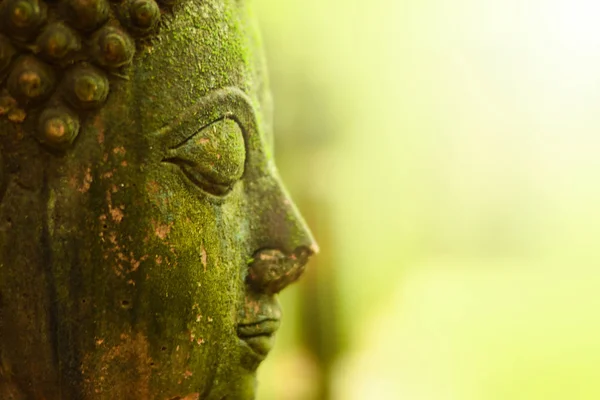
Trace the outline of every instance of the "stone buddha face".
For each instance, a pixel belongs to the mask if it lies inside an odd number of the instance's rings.
[[[246,0],[184,0],[179,4],[158,4],[151,0],[128,0],[112,5],[99,0],[66,0],[58,5],[32,0],[0,0],[0,79],[0,145],[2,160],[0,168],[0,397],[4,399],[254,399],[255,371],[270,349],[282,315],[275,295],[300,276],[308,259],[318,248],[278,177],[273,158],[270,97],[259,40]]]

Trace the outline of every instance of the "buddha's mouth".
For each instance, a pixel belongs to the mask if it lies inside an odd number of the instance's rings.
[[[273,347],[275,338],[275,334],[280,325],[280,319],[264,319],[262,320],[250,323],[238,324],[237,329],[237,334],[240,339],[248,345],[259,358],[264,359]]]
[[[275,338],[275,334],[281,324],[282,312],[276,296],[254,291],[247,286],[244,300],[238,312],[235,328],[239,341],[242,350],[241,355],[241,362],[244,367],[251,371],[255,371],[274,346]]]

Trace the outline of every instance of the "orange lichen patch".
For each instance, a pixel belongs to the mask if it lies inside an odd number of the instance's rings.
[[[139,267],[140,263],[141,262],[132,258],[131,261],[131,271],[129,272],[133,272],[136,271]]]
[[[116,208],[109,207],[109,213],[114,222],[120,223],[122,220],[124,216],[123,210],[125,206],[120,206],[119,208],[115,207]]]
[[[127,252],[128,245],[122,241],[133,240],[131,236],[124,238],[118,235],[118,232],[113,230],[107,230],[108,226],[104,225],[104,231],[99,232],[103,242],[110,245],[104,253],[104,259],[108,260],[112,260],[112,268],[115,274],[120,277],[125,278],[127,274],[134,272],[139,269],[141,263],[150,257],[146,254],[140,257],[136,257],[132,251]],[[110,195],[107,198],[109,214],[114,222],[119,223],[123,217],[123,205],[118,208],[111,206]],[[101,223],[105,224],[107,219],[106,215],[102,214],[99,219]],[[127,283],[135,286],[135,280],[129,279]]]
[[[99,129],[98,132],[98,142],[101,146],[104,142],[105,138],[104,130],[103,129]]]
[[[88,191],[90,189],[93,178],[91,174],[91,167],[88,167],[85,172],[83,179],[82,185],[77,189],[80,193],[84,193]]]
[[[173,224],[172,223],[168,224],[167,225],[158,223],[153,221],[152,223],[154,231],[157,237],[158,237],[162,240],[164,240],[170,232]]]
[[[126,167],[128,164],[126,160],[124,160],[119,164],[123,167]]]
[[[148,193],[153,194],[157,194],[159,191],[159,186],[158,182],[157,182],[153,180],[147,182],[146,186]]]
[[[92,354],[84,356],[81,370],[85,387],[87,393],[110,393],[111,398],[136,399],[151,399],[150,380],[154,363],[149,354],[149,347],[147,338],[139,332],[137,335],[121,334],[115,345],[107,346],[101,350],[99,358]]]
[[[122,147],[117,147],[113,149],[113,152],[114,154],[123,156],[127,153],[126,152],[125,148],[121,146]]]
[[[244,307],[245,311],[246,314],[251,313],[256,314],[260,311],[261,303],[254,298],[255,297],[246,296],[245,299]]]
[[[201,262],[203,266],[204,270],[205,273],[207,269],[207,253],[204,247],[205,246],[201,246]]]
[[[84,172],[82,180],[80,184],[76,173],[70,176],[68,180],[69,186],[74,189],[81,193],[85,193],[90,189],[93,178],[91,172],[91,167],[88,167]]]
[[[121,222],[124,216],[124,205],[118,206],[113,207],[111,191],[113,192],[113,193],[117,190],[116,186],[113,185],[112,189],[106,194],[106,199],[108,210],[108,212],[114,222],[115,220],[116,224]]]
[[[196,334],[195,333],[190,331],[189,334],[189,338],[190,342],[195,343],[198,345],[201,345],[205,343],[205,340],[201,337],[196,338]]]
[[[185,377],[186,379],[192,376],[194,374],[191,371],[187,370],[186,370],[183,375],[184,375],[184,379]]]
[[[142,261],[146,260],[144,257],[139,260],[135,258],[132,252],[130,252],[129,256],[119,251],[121,247],[117,245],[116,248],[117,253],[115,255],[118,261],[115,266],[114,270],[117,276],[123,277],[125,273],[126,274],[134,272],[138,269]],[[130,284],[135,285],[135,281],[130,279],[127,283]],[[125,268],[123,263],[129,264],[129,269]]]
[[[116,237],[116,233],[114,232],[110,232],[108,236],[109,242],[115,246],[117,250],[120,248],[120,247],[117,242]]]
[[[118,263],[114,266],[113,270],[117,276],[122,277],[124,277],[123,271],[123,267],[122,264]]]
[[[96,341],[96,345],[100,345],[104,343],[104,339],[97,339]]]
[[[93,122],[93,126],[97,128],[98,134],[98,141],[99,145],[104,143],[105,135],[105,130],[104,121],[101,115],[97,114],[94,118]]]

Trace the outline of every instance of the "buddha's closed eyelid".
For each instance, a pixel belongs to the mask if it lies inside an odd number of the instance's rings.
[[[185,110],[170,123],[152,134],[157,140],[163,152],[162,161],[177,165],[189,180],[204,191],[217,196],[222,196],[230,191],[236,182],[242,178],[248,159],[249,138],[257,128],[255,111],[249,98],[239,88],[229,87],[217,90],[199,99],[197,103]]]
[[[174,118],[170,122],[149,135],[155,138],[163,149],[173,149],[184,143],[204,128],[222,119],[229,119],[237,122],[245,138],[250,137],[257,128],[257,122],[254,108],[248,96],[237,87],[227,87],[210,93],[198,100],[196,104],[184,110]]]
[[[241,128],[235,120],[225,117],[203,127],[187,139],[168,150],[168,155],[162,160],[179,166],[186,177],[197,186],[210,193],[218,196],[226,194],[243,175],[246,156],[246,152],[244,136]]]

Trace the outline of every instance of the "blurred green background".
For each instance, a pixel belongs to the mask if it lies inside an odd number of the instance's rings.
[[[590,0],[424,0],[402,1],[380,0],[255,0],[268,58],[276,107],[277,157],[281,173],[321,245],[322,253],[312,262],[303,281],[282,295],[286,316],[275,352],[260,370],[259,400],[336,400],[391,399],[414,400],[505,400],[600,399],[600,247],[597,243],[600,226],[600,3]]]

